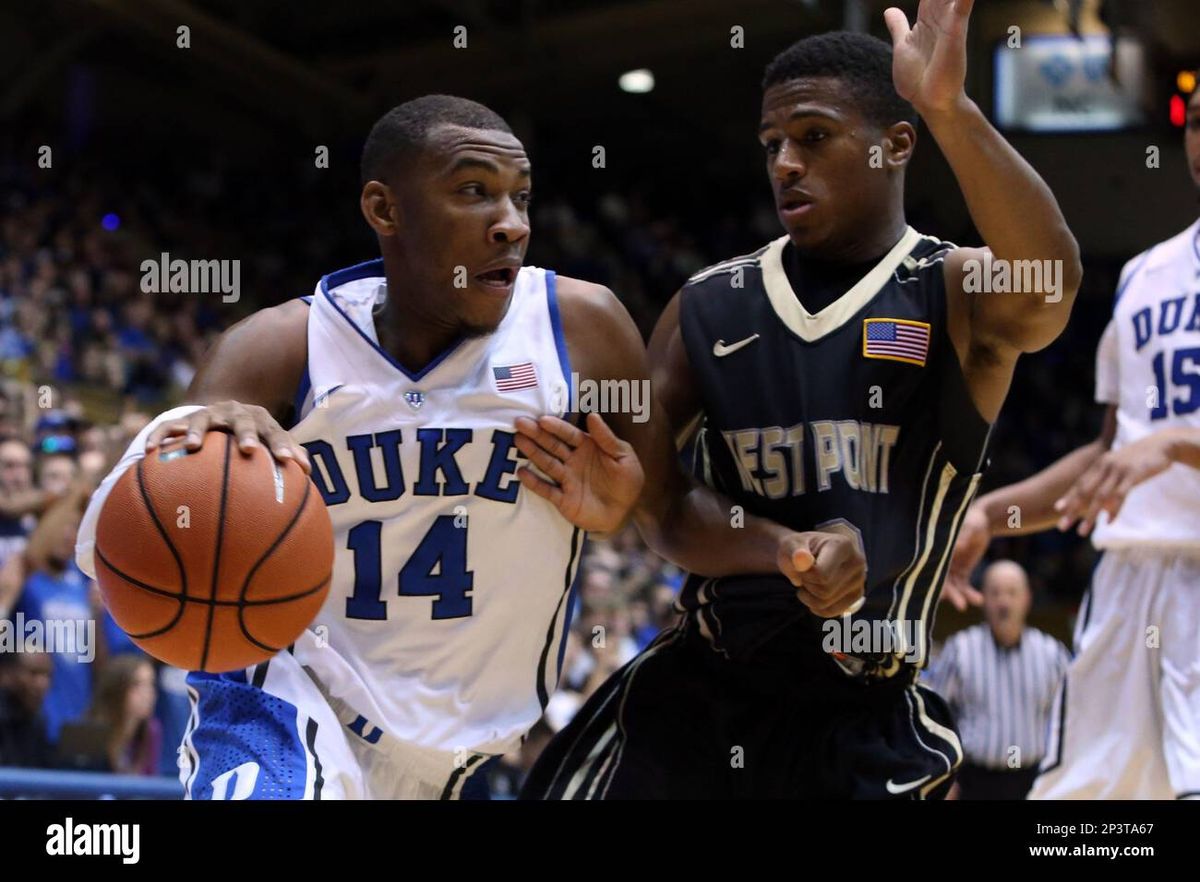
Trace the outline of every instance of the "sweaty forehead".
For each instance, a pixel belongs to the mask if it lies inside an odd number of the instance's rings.
[[[511,164],[528,169],[529,161],[524,146],[516,136],[502,131],[467,128],[455,125],[442,125],[429,132],[427,153],[436,159],[437,164],[451,167],[465,158],[487,159],[502,165]]]

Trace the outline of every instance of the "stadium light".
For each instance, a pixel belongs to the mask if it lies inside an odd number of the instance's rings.
[[[653,90],[655,83],[654,77],[651,71],[647,69],[637,69],[623,73],[619,79],[619,85],[622,90],[629,93],[647,93]]]

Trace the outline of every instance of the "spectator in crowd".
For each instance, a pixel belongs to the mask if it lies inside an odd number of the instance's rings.
[[[996,561],[985,570],[982,593],[985,622],[957,632],[947,642],[926,675],[927,682],[946,699],[957,721],[965,757],[957,778],[960,799],[1023,799],[1031,788],[1044,753],[1047,727],[1052,704],[1070,657],[1063,643],[1025,623],[1033,597],[1024,568],[1012,561]]]
[[[14,618],[20,616],[27,631],[33,622],[40,622],[47,639],[69,635],[73,645],[50,647],[54,673],[44,704],[48,737],[56,743],[62,723],[78,719],[87,709],[92,695],[92,664],[96,656],[96,629],[88,579],[74,563],[74,543],[89,489],[78,482],[66,496],[47,511],[32,534],[25,554],[28,570],[14,609]]]
[[[0,438],[0,567],[16,553],[23,551],[36,514],[42,510],[47,498],[44,492],[33,486],[33,457],[28,445],[18,437]]]
[[[0,652],[0,766],[46,768],[52,766],[53,756],[41,707],[52,682],[52,664],[50,656],[43,652]]]
[[[66,494],[77,473],[77,463],[73,454],[59,450],[47,453],[44,448],[39,454],[37,466],[39,489],[49,496],[57,498]]]
[[[109,659],[100,673],[88,719],[106,726],[108,733],[108,753],[110,770],[121,774],[158,775],[162,743],[162,727],[154,715],[156,700],[156,676],[154,664],[143,655],[128,653]]]

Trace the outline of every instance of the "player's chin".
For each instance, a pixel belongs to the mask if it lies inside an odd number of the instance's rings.
[[[468,338],[486,336],[496,331],[503,318],[505,313],[503,308],[497,309],[489,309],[485,308],[471,310],[470,314],[463,317],[460,326],[462,336]]]
[[[810,252],[819,251],[829,238],[829,231],[813,217],[807,217],[801,220],[790,219],[784,214],[780,212],[780,220],[794,246],[802,252]]]

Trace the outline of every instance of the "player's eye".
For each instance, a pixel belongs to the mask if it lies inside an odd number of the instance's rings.
[[[813,143],[822,141],[828,138],[828,132],[822,129],[811,129],[805,134],[804,141],[808,143]]]
[[[458,192],[472,196],[486,196],[486,189],[482,183],[473,182],[460,187]]]
[[[519,207],[526,208],[532,203],[532,195],[529,191],[524,191],[519,193],[514,197],[514,201]]]
[[[779,152],[781,144],[780,139],[770,139],[763,144],[765,150],[768,155],[775,155]]]

